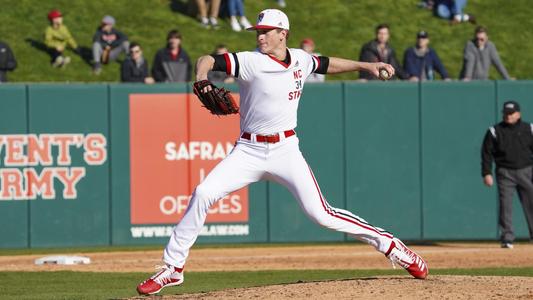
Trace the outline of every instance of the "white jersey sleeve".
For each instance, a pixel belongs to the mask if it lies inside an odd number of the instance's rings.
[[[301,52],[304,52],[303,57],[305,57],[307,61],[307,74],[306,78],[308,77],[318,69],[320,65],[320,58],[319,60],[318,56],[309,54],[304,51]]]
[[[257,66],[253,64],[253,60],[249,58],[252,52],[240,52],[236,53],[229,53],[223,54],[226,62],[226,73],[240,80],[244,81],[248,81],[252,78]]]

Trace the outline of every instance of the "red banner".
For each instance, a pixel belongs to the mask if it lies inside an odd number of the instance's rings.
[[[130,99],[130,150],[131,172],[131,224],[162,224],[175,223],[181,219],[188,205],[192,191],[214,167],[219,162],[230,152],[239,133],[239,115],[220,117],[212,116],[194,97],[187,94],[131,94]],[[207,219],[207,223],[248,222],[248,192],[245,188],[228,195],[219,201],[210,209]]]

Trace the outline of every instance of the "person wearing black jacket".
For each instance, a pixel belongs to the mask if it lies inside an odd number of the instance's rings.
[[[115,19],[111,16],[105,16],[102,20],[102,24],[97,30],[93,37],[93,61],[94,59],[93,71],[97,76],[101,71],[101,63],[107,64],[110,61],[117,59],[121,52],[125,52],[125,54],[129,54],[129,42],[127,36],[113,27],[115,24]]]
[[[376,38],[364,45],[361,50],[359,61],[372,63],[379,62],[390,64],[395,68],[395,74],[391,79],[408,79],[409,75],[403,70],[398,61],[394,50],[389,43],[390,33],[389,26],[386,24],[381,24],[376,27]],[[372,80],[378,79],[370,73],[365,71],[359,71],[359,79]]]
[[[0,82],[7,82],[7,73],[8,71],[12,71],[17,67],[17,63],[13,53],[11,49],[7,43],[0,41]]]
[[[152,74],[156,82],[186,82],[191,80],[192,70],[192,63],[186,51],[181,46],[182,37],[178,30],[171,30],[167,35],[167,46],[158,51],[155,56],[153,65]]]
[[[503,121],[489,128],[484,139],[481,152],[482,164],[482,173],[484,184],[489,187],[493,185],[492,168],[492,160],[496,165],[496,178],[499,195],[499,223],[501,244],[503,248],[513,248],[514,235],[512,223],[512,200],[513,194],[516,188],[521,202],[529,229],[530,238],[533,239],[533,124],[523,122],[521,118],[520,105],[514,101],[506,101],[503,107]]]
[[[149,84],[154,83],[153,78],[149,76],[148,65],[142,54],[142,49],[138,43],[132,42],[129,48],[130,56],[125,60],[123,62],[121,66],[121,82],[132,82],[145,83]]]

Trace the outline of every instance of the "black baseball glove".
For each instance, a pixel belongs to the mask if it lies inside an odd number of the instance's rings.
[[[224,115],[235,114],[239,112],[239,108],[229,91],[223,88],[218,88],[212,83],[208,80],[203,80],[193,83],[193,90],[195,94],[206,108],[213,114],[218,115]],[[212,87],[205,93],[204,90],[207,86]]]

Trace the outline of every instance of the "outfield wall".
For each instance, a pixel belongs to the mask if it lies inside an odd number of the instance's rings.
[[[31,84],[27,85],[0,85],[0,248],[146,244],[165,243],[174,223],[183,215],[189,195],[206,174],[229,152],[239,131],[237,117],[218,118],[207,113],[193,96],[189,85],[79,84]],[[524,119],[533,121],[533,81],[486,81],[482,82],[432,82],[420,84],[403,82],[341,83],[308,84],[301,99],[297,132],[300,138],[301,148],[331,205],[350,210],[373,224],[385,228],[406,240],[426,240],[445,239],[472,240],[497,238],[497,205],[496,190],[483,187],[480,173],[480,144],[487,128],[498,120],[501,104],[508,98],[522,103]],[[285,188],[273,183],[259,182],[227,196],[213,208],[198,241],[203,243],[336,241],[348,240],[346,236],[323,229],[308,220]],[[522,210],[515,200],[514,217],[517,237],[528,237]]]

